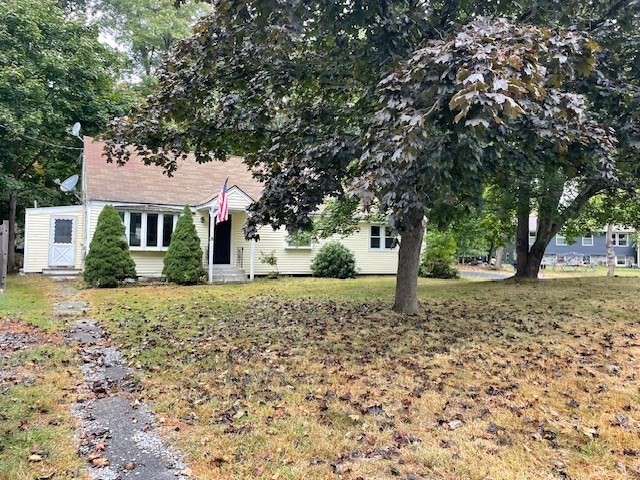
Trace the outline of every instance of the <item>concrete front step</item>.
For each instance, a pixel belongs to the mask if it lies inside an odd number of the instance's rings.
[[[247,273],[242,269],[237,269],[227,265],[214,265],[213,270],[212,283],[243,283],[248,281]]]
[[[52,276],[59,276],[66,277],[77,276],[81,274],[83,270],[71,268],[47,268],[42,271],[43,275]]]

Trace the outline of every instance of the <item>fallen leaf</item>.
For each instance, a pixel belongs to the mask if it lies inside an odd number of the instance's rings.
[[[98,457],[91,460],[92,467],[101,468],[108,466],[110,464],[109,460],[103,457]]]

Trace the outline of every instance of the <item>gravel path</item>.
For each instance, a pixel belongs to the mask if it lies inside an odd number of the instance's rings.
[[[145,404],[139,402],[133,394],[142,388],[133,378],[130,370],[117,349],[109,344],[97,322],[84,316],[88,305],[68,297],[53,309],[56,315],[75,316],[79,317],[65,333],[66,340],[77,345],[78,356],[81,360],[86,392],[72,408],[81,425],[79,433],[80,454],[86,457],[89,463],[89,477],[93,480],[172,480],[189,478],[191,474],[180,455],[166,445],[159,436],[154,418]],[[63,295],[70,296],[73,292],[66,288]]]

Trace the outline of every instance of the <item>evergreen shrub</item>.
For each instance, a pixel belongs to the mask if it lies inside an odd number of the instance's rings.
[[[85,259],[84,279],[90,285],[95,287],[108,288],[116,287],[127,278],[136,277],[135,264],[130,254],[129,247],[125,237],[125,228],[117,211],[112,205],[106,205],[99,216],[95,232],[91,242],[89,251]]]
[[[323,246],[313,260],[311,267],[312,275],[320,277],[325,277],[345,279],[346,278],[352,278],[357,275],[354,254],[347,248],[338,242],[330,242]]]
[[[195,284],[199,282],[206,273],[202,264],[203,254],[193,220],[193,216],[190,207],[186,206],[179,218],[175,229],[172,235],[169,247],[164,259],[164,264],[163,273],[169,281],[183,285]]]

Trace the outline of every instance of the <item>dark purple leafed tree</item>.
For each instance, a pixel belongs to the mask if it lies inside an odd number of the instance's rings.
[[[131,115],[114,120],[109,135],[109,157],[123,163],[128,160],[127,146],[133,145],[148,163],[160,164],[169,172],[176,170],[180,157],[192,151],[200,161],[223,160],[231,153],[244,155],[247,165],[266,186],[260,200],[253,205],[245,233],[255,237],[259,225],[285,226],[290,232],[311,227],[310,215],[329,197],[358,196],[365,205],[387,216],[396,232],[401,235],[395,311],[412,314],[418,313],[417,280],[420,247],[424,234],[423,219],[480,196],[485,180],[502,172],[548,165],[550,156],[536,157],[535,151],[558,151],[558,157],[550,164],[584,166],[594,178],[614,178],[612,133],[594,121],[581,95],[572,90],[573,82],[594,70],[596,43],[581,33],[479,17],[461,27],[455,22],[468,2],[461,2],[458,9],[436,8],[419,1],[350,1],[312,2],[214,1],[214,13],[196,26],[192,38],[180,42],[161,71],[155,93]],[[580,150],[580,161],[564,154]],[[478,14],[495,7],[477,7]]]

